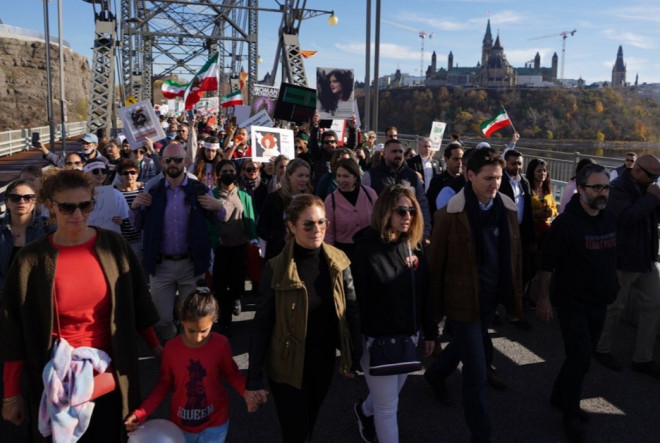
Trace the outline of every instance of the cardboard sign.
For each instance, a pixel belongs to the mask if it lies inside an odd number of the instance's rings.
[[[441,147],[443,137],[446,127],[446,122],[433,121],[432,126],[429,137],[432,143],[432,149],[439,151]]]
[[[271,158],[282,154],[291,158],[295,158],[294,136],[293,131],[289,129],[255,126],[253,124],[251,132],[252,160],[258,162],[268,162]]]
[[[141,146],[143,141],[147,138],[154,142],[165,138],[165,133],[154,110],[153,106],[149,100],[144,100],[140,102],[129,106],[122,107],[118,110],[121,119],[123,123],[124,133],[132,149],[136,149]]]
[[[354,112],[354,73],[352,69],[327,68],[317,68],[317,84],[316,97],[317,95],[316,109],[322,119],[346,119],[351,118]]]

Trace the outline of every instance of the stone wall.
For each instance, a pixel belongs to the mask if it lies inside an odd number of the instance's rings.
[[[0,37],[0,131],[47,125],[47,91],[45,45],[43,41],[20,38]],[[64,47],[64,62],[65,94],[68,122],[86,120],[91,74],[88,59]],[[59,49],[56,44],[51,44],[51,58],[54,117],[56,125],[60,122],[60,100]]]

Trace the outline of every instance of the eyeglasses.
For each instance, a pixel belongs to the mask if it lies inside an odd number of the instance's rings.
[[[249,167],[245,168],[245,170],[247,173],[252,173],[256,171],[258,169],[254,167]]]
[[[82,166],[82,162],[80,161],[68,161],[64,163],[66,164],[64,165],[69,166]]]
[[[13,193],[7,195],[8,199],[13,203],[18,203],[22,200],[23,200],[28,203],[37,197],[36,196],[35,194],[13,194]]]
[[[107,170],[105,169],[99,168],[89,171],[94,175],[105,175],[107,174]]]
[[[309,220],[302,223],[303,230],[307,232],[311,232],[314,228],[316,225],[321,230],[327,228],[327,227],[330,223],[331,222],[327,219],[319,219],[317,222]]]
[[[625,159],[625,163],[633,163],[636,161],[633,159]]]
[[[398,134],[396,133],[390,133],[386,134],[387,137],[392,138],[397,138],[398,136]]]
[[[180,164],[183,162],[184,158],[182,157],[164,157],[163,159],[164,163],[168,164],[172,162],[177,163],[175,164]]]
[[[138,173],[137,171],[133,170],[126,170],[121,173],[121,175],[125,176],[132,175],[137,175]]]
[[[595,185],[581,185],[585,188],[590,188],[594,190],[595,192],[599,193],[603,191],[605,191],[609,192],[610,188],[611,188],[610,185],[602,185],[599,184]]]
[[[58,208],[59,212],[63,215],[70,215],[74,213],[76,209],[80,209],[81,213],[85,214],[90,212],[94,209],[95,200],[90,200],[81,202],[76,204],[74,203],[62,203],[52,200],[52,201]]]
[[[637,166],[653,181],[655,181],[660,177],[659,175],[653,174],[647,170],[638,163],[637,162]]]
[[[410,214],[411,217],[415,216],[417,211],[415,207],[405,207],[402,206],[394,208],[393,212],[394,212],[401,217],[405,217],[407,215],[405,214]]]

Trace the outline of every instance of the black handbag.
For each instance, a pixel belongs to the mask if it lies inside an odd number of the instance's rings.
[[[417,350],[417,345],[410,335],[400,334],[397,335],[391,335],[375,337],[369,346],[370,360],[369,374],[373,376],[378,376],[404,374],[423,369]],[[417,321],[415,279],[414,271],[412,263],[410,265],[412,280],[413,328],[417,332]],[[408,244],[409,256],[412,254]]]

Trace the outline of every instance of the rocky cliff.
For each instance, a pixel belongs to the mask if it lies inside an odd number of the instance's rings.
[[[39,41],[1,37],[0,42],[0,131],[47,125],[47,92],[45,42]],[[87,58],[65,47],[64,52],[65,97],[67,105],[68,122],[86,120],[91,75],[89,63]],[[60,121],[60,100],[59,47],[51,44],[52,85],[54,100],[54,118],[57,125]]]

